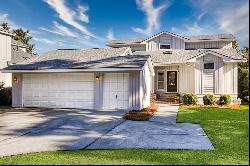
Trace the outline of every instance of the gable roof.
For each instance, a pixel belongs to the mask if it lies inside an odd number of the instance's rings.
[[[184,37],[174,33],[167,31],[163,31],[150,37],[145,39],[145,40],[142,41],[142,43],[150,40],[159,36],[163,34],[167,34],[181,39],[190,40],[186,37]]]
[[[232,49],[203,49],[199,50],[172,50],[171,53],[169,53],[165,51],[160,50],[158,51],[135,51],[134,54],[137,55],[145,55],[149,54],[151,57],[153,63],[158,64],[167,64],[184,63],[194,58],[198,58],[199,57],[207,54],[208,53],[217,54],[221,56],[224,56],[233,60],[242,60],[244,59],[241,54],[236,51],[238,50]]]
[[[13,48],[11,50],[11,61],[8,61],[8,64],[13,64],[20,63],[27,60],[32,58],[33,57],[37,55],[30,54],[26,52],[24,52],[24,51],[20,49],[16,50],[17,49]]]
[[[236,40],[235,36],[234,36],[231,34],[214,34],[210,35],[199,35],[191,36],[187,36],[185,37],[189,39],[190,40],[185,40],[185,42],[197,42],[212,41],[234,41]]]

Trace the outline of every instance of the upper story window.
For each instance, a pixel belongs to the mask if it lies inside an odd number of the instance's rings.
[[[214,69],[214,63],[212,62],[208,62],[210,63],[204,63],[204,69]]]
[[[161,44],[160,47],[161,50],[170,49],[171,49],[171,45],[169,44]]]

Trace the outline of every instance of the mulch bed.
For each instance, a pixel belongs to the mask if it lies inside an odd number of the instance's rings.
[[[140,121],[148,121],[154,114],[157,110],[158,110],[159,106],[155,104],[152,104],[152,105],[141,110],[133,110],[126,113],[123,117],[123,118],[127,120]]]
[[[226,105],[218,105],[220,104],[208,105],[201,104],[189,105],[181,104],[182,106],[194,108],[192,107],[197,107],[212,108],[239,108],[240,106],[240,104]]]

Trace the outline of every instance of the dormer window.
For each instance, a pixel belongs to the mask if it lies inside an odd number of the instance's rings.
[[[171,45],[169,44],[161,44],[160,46],[160,50],[164,50],[171,49]]]

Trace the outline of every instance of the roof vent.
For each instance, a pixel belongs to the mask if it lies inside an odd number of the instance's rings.
[[[163,54],[172,54],[172,51],[168,50],[169,51],[164,51]]]
[[[91,48],[94,49],[100,49],[98,48]]]
[[[59,50],[79,50],[77,49],[72,49],[68,48],[70,49],[64,48],[60,48],[62,49],[56,49]]]
[[[210,40],[212,39],[204,38],[202,39],[199,40]]]

